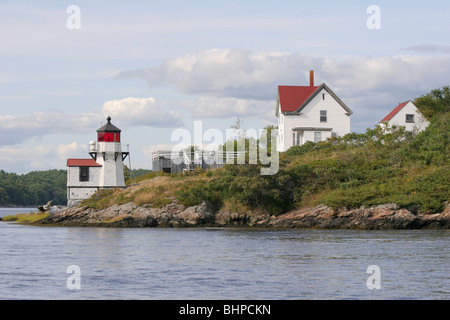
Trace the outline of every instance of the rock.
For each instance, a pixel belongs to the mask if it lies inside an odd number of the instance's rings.
[[[67,208],[66,206],[61,206],[57,205],[55,206],[51,206],[48,211],[50,214],[54,214]]]
[[[185,210],[178,214],[178,218],[182,219],[183,221],[189,225],[206,225],[214,223],[214,213],[207,205],[204,201],[202,204],[195,206],[186,208]]]
[[[50,208],[53,202],[53,200],[51,200],[45,205],[38,206],[38,210],[41,212],[47,212]]]
[[[215,214],[215,223],[219,226],[239,226],[251,224],[252,218],[248,215],[246,213],[242,213],[226,211],[220,211]],[[253,219],[255,221],[260,219],[254,218]]]
[[[196,206],[186,207],[177,203],[171,203],[162,208],[156,208],[148,206],[138,206],[132,202],[126,204],[113,206],[100,210],[84,207],[61,208],[37,223],[42,224],[52,224],[70,226],[100,226],[123,227],[202,227],[206,226],[229,227],[239,226],[250,227],[285,228],[353,229],[414,229],[429,228],[450,229],[450,207],[447,203],[444,212],[431,215],[419,212],[418,207],[400,208],[395,204],[383,204],[367,208],[363,207],[352,209],[343,208],[336,210],[324,205],[308,208],[297,209],[277,216],[261,211],[243,213],[227,211],[221,211],[215,212],[204,202]]]

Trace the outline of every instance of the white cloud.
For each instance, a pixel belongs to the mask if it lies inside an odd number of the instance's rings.
[[[200,96],[196,100],[182,101],[178,103],[178,106],[188,109],[191,113],[192,117],[201,118],[234,118],[238,117],[253,118],[260,118],[273,117],[276,104],[276,100],[272,100],[266,101],[267,100],[244,99],[229,97]]]
[[[109,115],[113,118],[113,124],[115,117],[121,125],[129,126],[136,125],[159,127],[173,127],[182,125],[181,115],[172,110],[165,110],[152,98],[127,98],[120,100],[112,100],[105,102],[101,111],[104,115],[100,113],[90,113],[78,114],[59,112],[34,112],[31,114],[18,116],[14,115],[0,115],[0,145],[12,145],[20,143],[34,137],[41,137],[45,135],[66,133],[71,134],[80,134],[93,132],[98,128],[100,123],[105,121],[106,116]]]
[[[74,155],[83,154],[83,155],[87,154],[87,146],[85,145],[81,145],[75,141],[69,144],[60,144],[57,146],[55,151],[58,156],[60,160],[65,160],[68,158],[73,158],[76,156]]]
[[[87,145],[82,145],[74,141],[73,143],[56,145],[46,144],[33,145],[25,144],[20,144],[12,146],[0,146],[0,162],[2,165],[2,169],[8,172],[25,173],[30,171],[28,170],[48,170],[49,168],[64,169],[66,168],[66,159],[71,158],[86,157],[87,153]]]
[[[277,52],[254,54],[247,50],[229,49],[222,50],[212,49],[193,55],[189,55],[165,60],[158,66],[150,68],[120,72],[117,77],[124,79],[138,77],[145,79],[151,87],[159,85],[175,85],[178,90],[184,93],[226,97],[261,99],[273,99],[276,94],[276,84],[293,83],[300,83],[305,82],[309,69],[320,67],[323,58],[314,58],[306,55]]]
[[[427,44],[423,44],[419,45],[415,45],[402,48],[401,49],[401,50],[422,53],[450,53],[450,46],[448,45]]]
[[[275,100],[277,85],[309,85],[308,74],[310,69],[315,70],[316,78],[316,83],[326,82],[334,89],[340,90],[354,98],[377,92],[421,92],[425,93],[432,89],[447,84],[450,70],[450,57],[430,57],[401,55],[390,57],[361,58],[343,61],[310,56],[297,53],[288,53],[274,52],[253,54],[249,51],[234,49],[221,50],[216,49],[165,60],[158,66],[149,68],[122,72],[118,74],[118,78],[124,79],[138,77],[145,79],[151,87],[159,85],[174,85],[180,92],[205,96],[228,97],[248,99]]]
[[[25,173],[30,170],[46,170],[50,167],[53,168],[62,168],[61,163],[56,163],[60,160],[55,159],[53,151],[55,149],[49,145],[39,145],[37,146],[0,146],[0,163],[2,163],[2,169],[8,172]]]
[[[76,114],[58,113],[34,112],[31,114],[22,116],[4,115],[0,115],[0,145],[11,145],[20,143],[33,137],[40,137],[47,134],[68,133],[86,133],[91,131],[96,127],[100,120],[99,114]]]
[[[306,55],[298,53],[268,52],[254,53],[245,50],[231,49],[215,49],[165,60],[155,67],[121,72],[116,76],[121,79],[136,78],[145,79],[151,88],[158,86],[174,86],[179,92],[198,96],[194,102],[182,101],[179,105],[191,111],[194,116],[215,117],[259,116],[264,121],[272,118],[273,101],[277,99],[277,85],[309,85],[308,73],[312,68],[315,72],[315,84],[326,83],[354,112],[351,125],[358,130],[366,128],[368,123],[377,123],[378,119],[400,102],[415,98],[448,84],[448,75],[450,71],[450,56],[435,57],[403,55],[340,60]],[[379,110],[374,116],[373,110]]]
[[[104,103],[102,111],[105,115],[110,115],[113,119],[115,118],[120,119],[120,123],[126,125],[137,125],[155,127],[175,127],[183,124],[180,114],[173,110],[164,110],[162,106],[153,98],[141,98],[129,97],[119,100],[111,100]]]

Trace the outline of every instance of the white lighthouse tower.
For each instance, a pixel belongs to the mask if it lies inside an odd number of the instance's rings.
[[[78,205],[82,200],[87,199],[100,189],[115,188],[120,188],[125,187],[123,160],[129,155],[129,151],[122,151],[121,140],[121,130],[111,123],[111,117],[108,116],[106,124],[97,130],[97,141],[91,141],[89,151],[91,159],[67,159],[67,190],[68,206]]]
[[[102,166],[99,177],[99,187],[104,188],[125,187],[124,172],[123,162],[128,154],[128,152],[122,151],[121,144],[121,130],[112,124],[111,123],[111,117],[108,116],[106,124],[97,130],[97,142],[90,141],[90,155],[98,164]]]

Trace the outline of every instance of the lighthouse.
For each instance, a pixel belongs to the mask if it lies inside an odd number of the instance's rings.
[[[102,166],[99,179],[99,187],[106,188],[125,187],[124,172],[123,162],[128,154],[128,152],[123,152],[121,146],[121,130],[111,123],[111,117],[108,116],[106,124],[97,130],[97,142],[90,143],[90,155],[96,162]]]
[[[67,192],[68,206],[74,206],[79,204],[83,199],[87,199],[100,189],[117,188],[124,188],[125,186],[123,162],[130,153],[122,150],[121,137],[121,130],[111,123],[111,117],[107,116],[107,123],[97,130],[97,141],[91,141],[89,148],[90,159],[67,159]]]

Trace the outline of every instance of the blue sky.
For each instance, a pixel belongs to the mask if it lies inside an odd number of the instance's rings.
[[[89,141],[95,139],[95,131],[110,114],[113,123],[123,130],[123,142],[129,144],[133,168],[151,168],[150,151],[176,144],[171,139],[171,133],[178,128],[192,129],[194,121],[203,121],[203,128],[227,129],[239,118],[244,120],[245,129],[258,129],[277,122],[274,113],[278,85],[308,85],[308,71],[314,68],[316,83],[325,82],[354,112],[351,119],[352,131],[361,132],[374,125],[399,103],[425,94],[450,83],[450,23],[450,3],[446,1],[290,1],[86,1],[4,1],[0,5],[0,169],[10,172],[25,173],[30,171],[65,168],[66,158],[87,158]],[[371,4],[380,7],[380,29],[369,29],[366,23],[371,14],[366,11]],[[80,29],[68,29],[66,23],[72,14],[65,12],[70,5],[78,5]]]

